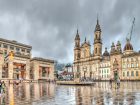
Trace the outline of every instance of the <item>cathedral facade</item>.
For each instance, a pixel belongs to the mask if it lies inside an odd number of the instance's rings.
[[[95,27],[94,35],[93,52],[91,52],[91,46],[89,42],[88,42],[85,37],[85,40],[82,44],[80,41],[80,36],[78,31],[78,29],[75,37],[74,56],[74,64],[73,62],[74,68],[74,73],[75,79],[78,78],[90,78],[98,80],[109,80],[110,78],[115,79],[119,78],[122,80],[140,80],[140,52],[137,52],[133,50],[133,47],[129,39],[127,39],[126,43],[123,49],[119,40],[116,44],[112,43],[110,52],[109,52],[106,47],[105,50],[102,54],[102,44],[103,46],[102,39],[102,34],[101,27],[100,27],[98,19],[97,18],[97,23]]]

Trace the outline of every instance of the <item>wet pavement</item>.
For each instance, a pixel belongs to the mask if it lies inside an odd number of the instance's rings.
[[[140,105],[140,82],[121,82],[121,84],[120,88],[115,88],[115,87],[114,83],[112,88],[111,88],[108,82],[99,82],[94,86],[70,86],[58,85],[51,83],[24,83],[17,85],[7,84],[6,93],[0,95],[0,105]]]

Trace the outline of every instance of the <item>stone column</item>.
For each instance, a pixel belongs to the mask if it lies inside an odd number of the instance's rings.
[[[9,103],[10,105],[14,105],[15,104],[14,99],[13,84],[10,84],[8,91],[9,95]],[[8,100],[7,99],[7,101],[8,101]]]
[[[29,80],[30,78],[30,62],[31,61],[27,60],[26,65],[26,80]]]
[[[54,80],[54,65],[52,64],[49,68],[49,78],[50,80]]]
[[[40,92],[39,85],[38,83],[32,85],[34,85],[34,91],[35,89],[34,95],[35,99],[39,99],[40,97],[39,90]]]
[[[39,67],[38,63],[34,61],[34,67],[33,65],[34,73],[34,79],[37,80],[39,79]]]
[[[3,65],[3,60],[2,61],[0,61],[0,79],[2,79],[2,69],[3,69],[2,66]],[[0,60],[3,58],[1,57]],[[1,55],[0,55],[1,56]]]
[[[0,62],[0,79],[2,79],[2,62]]]
[[[30,84],[28,83],[26,83],[25,90],[25,94],[27,99],[30,99]],[[35,89],[35,91],[36,91],[36,90]]]
[[[2,79],[2,66],[4,62],[3,52],[1,50],[0,53],[0,79]]]
[[[13,79],[13,61],[11,59],[8,63],[8,77],[9,79]]]

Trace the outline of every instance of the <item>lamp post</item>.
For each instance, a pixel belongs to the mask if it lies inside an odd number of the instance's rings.
[[[90,72],[90,80],[92,77],[93,72],[91,70]]]

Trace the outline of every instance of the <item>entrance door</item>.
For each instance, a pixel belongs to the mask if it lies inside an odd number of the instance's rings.
[[[21,77],[23,80],[25,76],[23,75],[25,75],[25,71],[21,71]]]

